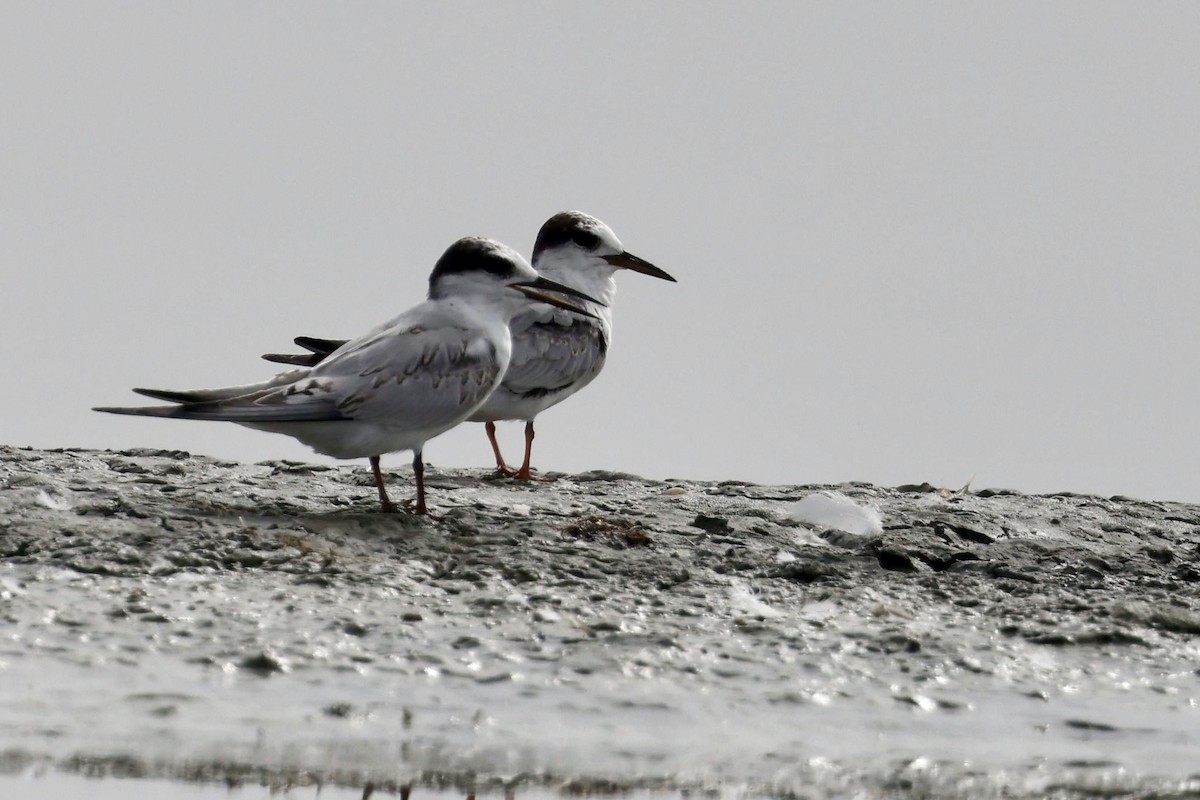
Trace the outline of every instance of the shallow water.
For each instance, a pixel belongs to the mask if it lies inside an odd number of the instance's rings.
[[[1098,653],[1071,667],[1058,655],[1015,681],[1045,687],[1031,694],[961,670],[947,669],[940,678],[916,682],[893,664],[856,676],[812,668],[793,656],[725,665],[718,674],[663,669],[655,654],[663,645],[613,640],[579,642],[594,652],[562,669],[562,657],[530,658],[509,650],[505,670],[484,657],[465,655],[455,663],[426,663],[407,657],[350,668],[301,665],[263,675],[224,661],[193,663],[163,652],[73,650],[44,640],[36,658],[23,649],[1,649],[0,750],[33,752],[63,759],[83,753],[100,759],[133,755],[146,764],[251,764],[282,772],[298,769],[329,775],[373,775],[405,783],[430,773],[464,776],[579,775],[631,784],[663,781],[686,786],[802,786],[817,769],[887,774],[897,764],[925,763],[947,770],[1081,771],[1093,775],[1188,775],[1200,750],[1199,678],[1184,663],[1149,674]],[[479,621],[474,648],[485,649],[505,626],[493,618]],[[754,655],[758,634],[734,636],[738,648]],[[1038,665],[1037,650],[1024,663]],[[90,635],[75,633],[83,646]]]

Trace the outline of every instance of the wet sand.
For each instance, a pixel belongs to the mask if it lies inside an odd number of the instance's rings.
[[[442,523],[379,512],[365,464],[340,468],[281,462],[238,464],[173,451],[43,451],[0,447],[0,767],[9,782],[32,772],[176,780],[176,785],[337,786],[351,791],[556,792],[709,792],[754,796],[1066,797],[1092,793],[1182,798],[1200,792],[1200,507],[1183,503],[985,490],[951,492],[926,486],[776,486],[646,479],[606,472],[564,476],[554,484],[523,485],[472,471],[430,468],[431,502]],[[879,511],[883,533],[858,535],[806,525],[789,516],[796,501],[825,490]],[[406,497],[410,475],[392,472],[393,496]]]

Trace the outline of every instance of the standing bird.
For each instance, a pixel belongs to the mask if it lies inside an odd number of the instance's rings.
[[[430,275],[428,299],[364,335],[340,345],[317,365],[290,371],[258,384],[182,392],[140,389],[133,391],[177,405],[138,408],[104,407],[94,410],[116,414],[231,421],[251,428],[292,436],[317,452],[337,458],[369,458],[383,509],[392,510],[378,462],[382,454],[411,449],[416,486],[415,513],[427,514],[422,453],[425,442],[467,419],[497,387],[512,357],[510,320],[536,302],[590,317],[588,309],[545,292],[552,291],[575,297],[594,307],[597,301],[589,295],[538,275],[519,254],[501,243],[481,238],[463,238],[447,248]]]
[[[483,423],[500,473],[524,480],[551,480],[533,477],[530,466],[535,416],[587,386],[602,370],[612,338],[612,304],[616,292],[615,273],[622,268],[674,282],[674,277],[644,260],[627,252],[612,230],[601,221],[580,211],[564,211],[549,218],[539,230],[531,260],[538,272],[600,298],[586,305],[590,313],[586,319],[539,303],[521,310],[510,322],[513,345],[512,359],[500,385],[467,420]],[[515,471],[504,462],[495,434],[495,420],[525,420],[525,449],[523,465]],[[267,360],[298,365],[315,365],[341,345],[343,341],[299,336],[294,342],[311,353],[299,355],[265,354]]]

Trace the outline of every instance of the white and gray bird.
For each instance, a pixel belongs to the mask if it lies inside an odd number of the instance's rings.
[[[528,480],[547,480],[534,477],[530,467],[535,416],[584,388],[599,375],[605,363],[613,332],[611,307],[616,291],[615,274],[622,268],[674,282],[674,277],[646,261],[627,252],[612,230],[600,220],[579,211],[564,211],[549,218],[539,230],[531,259],[538,272],[599,299],[585,304],[592,316],[580,317],[540,303],[526,308],[513,317],[510,326],[514,346],[511,361],[500,386],[467,419],[484,423],[499,471],[508,476]],[[525,420],[525,457],[519,470],[510,469],[503,459],[495,434],[496,420]],[[316,364],[341,345],[343,341],[299,336],[294,342],[311,352],[303,355],[269,354],[263,357],[274,362],[302,365]]]
[[[519,254],[501,243],[481,238],[463,238],[447,248],[430,275],[428,299],[360,337],[343,343],[314,366],[292,370],[258,384],[179,392],[139,389],[133,391],[176,404],[152,407],[102,407],[94,410],[111,413],[160,417],[230,421],[255,429],[292,436],[317,452],[340,459],[369,457],[382,507],[391,510],[379,464],[381,454],[412,450],[416,486],[415,513],[427,514],[422,453],[425,442],[459,424],[476,411],[500,383],[513,354],[509,321],[530,306],[548,304],[570,314],[592,315],[598,301],[587,294],[538,275]],[[583,300],[586,307],[547,293],[556,292]]]

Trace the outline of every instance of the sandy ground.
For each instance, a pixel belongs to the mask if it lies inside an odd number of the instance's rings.
[[[364,464],[339,468],[280,462],[235,464],[180,452],[0,449],[0,776],[37,769],[230,784],[330,785],[388,793],[406,786],[481,792],[626,791],[786,797],[1195,796],[1200,790],[1200,506],[1063,494],[1032,496],[1002,490],[944,491],[925,486],[770,486],[661,480],[607,473],[564,476],[554,484],[523,485],[475,472],[430,468],[431,502],[443,522],[379,512]],[[802,523],[790,516],[798,500],[833,491],[880,513],[882,533],[855,534]],[[393,472],[393,496],[407,496],[409,474]]]

